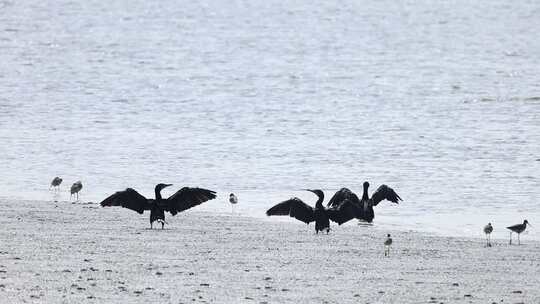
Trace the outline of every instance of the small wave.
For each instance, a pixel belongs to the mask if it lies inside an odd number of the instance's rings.
[[[130,102],[126,99],[113,99],[115,100],[111,100],[111,102],[118,103],[128,103]]]
[[[518,57],[519,55],[520,54],[514,51],[508,51],[503,53],[505,54],[503,55],[510,57]]]

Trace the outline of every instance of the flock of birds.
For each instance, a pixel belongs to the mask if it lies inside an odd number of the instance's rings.
[[[520,234],[526,230],[527,226],[527,225],[531,226],[527,219],[522,224],[518,224],[506,227],[506,228],[510,230],[510,239],[509,243],[511,246],[512,242],[512,234],[513,232],[517,233],[518,237],[518,245],[520,245]],[[484,228],[484,232],[486,235],[486,244],[487,248],[492,246],[491,241],[491,234],[493,231],[493,227],[491,223],[488,223]]]
[[[374,212],[373,207],[383,200],[387,200],[392,202],[398,204],[401,199],[397,193],[391,188],[385,185],[381,185],[370,197],[368,193],[369,183],[364,181],[363,188],[363,194],[360,200],[354,192],[346,188],[339,189],[328,202],[326,207],[322,204],[324,200],[324,191],[317,189],[313,190],[307,189],[318,197],[314,208],[306,204],[300,199],[295,197],[277,204],[265,212],[268,216],[281,215],[288,215],[308,224],[315,221],[315,232],[323,231],[330,232],[330,220],[340,225],[354,218],[371,223],[374,218]]]
[[[75,181],[77,182],[73,183],[70,189],[70,200],[72,196],[76,196],[76,200],[79,200],[78,193],[82,190],[83,186],[81,181]],[[50,186],[49,189],[53,188],[54,190],[55,191],[59,191],[60,184],[62,183],[63,179],[59,177],[55,177],[52,181]]]
[[[367,181],[363,183],[363,193],[361,198],[347,188],[343,188],[335,193],[324,207],[324,192],[319,189],[304,189],[313,193],[318,197],[314,208],[307,204],[297,197],[286,200],[277,204],[266,211],[266,216],[290,216],[309,225],[311,222],[315,222],[315,229],[316,235],[320,232],[330,233],[330,220],[340,225],[353,219],[371,223],[375,217],[373,207],[378,205],[381,201],[386,200],[398,204],[402,199],[393,189],[383,184],[369,197],[368,189],[370,185]],[[161,183],[155,186],[155,198],[150,200],[131,188],[117,192],[104,199],[100,204],[103,207],[120,206],[143,214],[145,210],[150,210],[150,226],[152,230],[154,222],[158,222],[164,230],[165,223],[165,210],[173,216],[181,212],[216,198],[216,191],[195,187],[184,187],[166,199],[160,194],[163,189],[173,185]],[[510,244],[512,244],[512,232],[518,233],[518,244],[520,244],[520,235],[530,224],[525,219],[523,223],[507,227],[510,231]],[[76,200],[83,186],[81,181],[77,181],[70,188],[71,197],[76,195]],[[486,246],[491,247],[491,235],[494,227],[489,223],[484,228],[487,242]],[[385,256],[389,256],[392,239],[389,233],[384,243],[385,247]],[[232,192],[228,197],[234,214],[234,208],[238,203],[238,197]],[[57,191],[63,179],[56,176],[52,181],[50,187]]]

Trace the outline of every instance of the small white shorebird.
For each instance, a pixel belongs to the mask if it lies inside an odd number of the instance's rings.
[[[81,190],[83,187],[83,186],[81,181],[77,181],[71,186],[70,193],[71,193],[70,197],[71,198],[75,193],[76,197],[77,202],[79,199],[78,194]]]
[[[49,188],[50,191],[51,187],[56,191],[60,190],[59,189],[60,184],[62,183],[63,179],[57,176],[52,180],[50,187]]]
[[[487,245],[485,246],[490,247],[491,247],[491,241],[490,236],[493,231],[493,226],[489,222],[484,228],[483,230],[486,235]]]
[[[385,251],[384,252],[385,256],[389,256],[390,254],[390,248],[393,242],[390,234],[387,234],[387,237],[384,243],[385,247]]]
[[[234,207],[237,203],[238,205],[238,199],[234,193],[230,193],[229,200],[229,201],[231,205],[232,214],[233,212],[234,214]]]
[[[520,245],[520,233],[522,233],[526,228],[528,224],[530,226],[529,222],[527,220],[523,220],[525,221],[521,224],[519,224],[507,227],[507,229],[511,230],[510,233],[510,241],[509,243],[511,246],[512,242],[512,232],[516,232],[518,235],[518,245]]]

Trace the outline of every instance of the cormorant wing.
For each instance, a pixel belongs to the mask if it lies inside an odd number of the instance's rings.
[[[328,207],[336,207],[340,205],[343,201],[348,200],[352,203],[358,205],[356,206],[360,207],[360,201],[357,195],[347,188],[342,188],[334,194],[334,195],[329,201],[327,204]]]
[[[344,200],[338,205],[327,209],[327,214],[330,219],[340,225],[352,219],[357,217],[357,216],[362,210],[355,204],[348,200]]]
[[[149,200],[132,188],[128,188],[123,191],[119,191],[111,195],[101,202],[100,204],[102,207],[115,206],[121,206],[135,211],[141,214],[146,210],[150,210],[151,206],[150,205]]]
[[[396,192],[391,188],[386,185],[382,184],[373,194],[372,197],[373,205],[375,206],[380,202],[385,199],[398,204],[399,202],[397,201],[402,200]]]
[[[306,204],[298,198],[295,197],[288,200],[279,203],[266,211],[267,216],[278,215],[288,215],[297,219],[307,224],[315,220],[314,212],[314,208]]]
[[[197,188],[183,187],[174,194],[167,199],[167,206],[164,206],[164,210],[169,211],[173,215],[198,205],[202,203],[215,198],[216,197],[215,192],[207,189]]]

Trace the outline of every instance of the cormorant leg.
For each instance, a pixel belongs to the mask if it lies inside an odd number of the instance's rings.
[[[153,229],[153,223],[151,221],[151,229]]]
[[[161,222],[162,226],[162,231],[164,228],[164,221]]]

